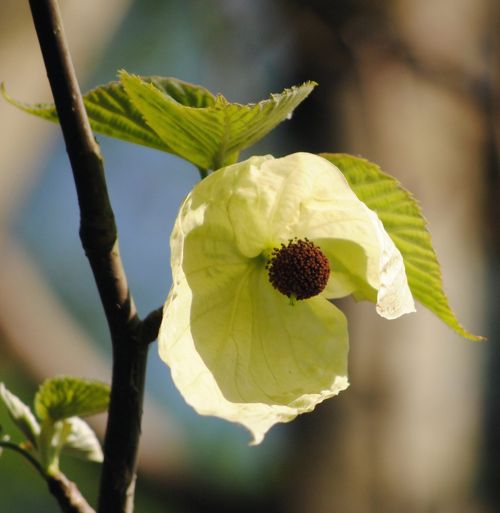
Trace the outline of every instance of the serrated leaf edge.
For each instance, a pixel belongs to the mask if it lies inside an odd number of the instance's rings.
[[[403,186],[398,179],[388,174],[381,170],[380,166],[362,157],[352,155],[344,153],[320,153],[319,155],[328,160],[328,155],[337,158],[343,158],[356,159],[366,165],[374,167],[383,176],[410,200],[416,213],[422,221],[421,228],[425,230],[426,238],[432,251],[432,255],[436,265],[433,265],[432,273],[433,277],[440,285],[440,297],[433,299],[436,303],[436,309],[434,310],[418,299],[423,297],[418,290],[418,286],[412,280],[408,279],[409,285],[412,293],[419,302],[428,309],[432,311],[438,318],[457,333],[466,338],[472,341],[481,341],[486,339],[482,336],[475,335],[464,328],[460,323],[455,313],[451,307],[448,299],[444,291],[444,287],[440,263],[432,243],[432,237],[428,227],[428,223],[424,215],[419,201],[414,196],[414,195]],[[409,266],[415,266],[419,273],[421,271],[414,263],[411,258],[405,257],[405,252],[401,250],[401,244],[397,236],[393,236],[390,226],[387,226],[387,219],[384,223],[384,216],[379,214],[376,208],[367,204],[367,206],[375,211],[381,220],[389,235],[403,255],[405,267]],[[355,185],[351,184],[348,178],[336,162],[332,162],[341,170],[355,193],[358,194]],[[454,323],[452,323],[445,318],[450,316]],[[439,315],[438,311],[443,312],[444,316]],[[358,198],[363,201],[362,197]]]

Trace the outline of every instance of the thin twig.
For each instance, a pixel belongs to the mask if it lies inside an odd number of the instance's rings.
[[[64,513],[95,513],[95,510],[89,505],[81,494],[76,484],[67,479],[65,475],[60,472],[54,475],[48,475],[37,460],[27,451],[17,444],[6,440],[0,440],[0,447],[14,451],[23,456],[37,471],[46,482],[51,493],[55,497]]]
[[[65,513],[95,513],[95,510],[89,505],[81,494],[75,483],[67,479],[65,475],[59,472],[56,475],[47,477],[47,482],[49,490],[53,496],[57,499],[62,511]]]
[[[113,348],[113,370],[111,395],[104,449],[104,458],[101,480],[98,509],[99,513],[131,513],[133,509],[133,488],[135,480],[137,452],[140,434],[148,344],[142,343],[140,339],[140,323],[133,300],[129,292],[127,281],[120,257],[114,216],[108,196],[100,150],[92,134],[66,41],[56,0],[30,0],[30,5],[47,72],[73,172],[80,209],[80,238],[92,269],[110,330]]]
[[[15,443],[7,440],[0,440],[0,447],[14,451],[23,456],[37,471],[45,480],[47,476],[39,462],[27,451]]]

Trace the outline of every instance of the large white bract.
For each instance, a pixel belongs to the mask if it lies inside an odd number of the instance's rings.
[[[187,402],[203,415],[212,415],[243,424],[251,431],[254,443],[259,443],[271,426],[278,422],[287,422],[348,387],[347,368],[348,344],[347,322],[342,312],[328,300],[352,294],[358,300],[366,299],[376,303],[377,312],[390,320],[415,309],[408,285],[402,258],[376,214],[357,198],[338,169],[322,157],[305,153],[296,153],[283,158],[257,157],[218,170],[196,185],[182,205],[171,238],[172,289],[166,302],[159,338],[160,357],[171,367],[173,380]],[[328,259],[331,272],[326,288],[317,296],[293,302],[270,285],[266,264],[273,250],[295,239],[312,241]]]

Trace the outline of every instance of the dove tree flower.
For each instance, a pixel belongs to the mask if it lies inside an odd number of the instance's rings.
[[[378,313],[389,320],[414,310],[414,302],[408,286],[402,256],[386,232],[376,214],[357,198],[338,168],[320,156],[297,152],[283,158],[260,156],[218,170],[196,185],[182,205],[171,236],[172,289],[166,302],[159,338],[160,357],[170,366],[174,382],[186,400],[199,414],[212,415],[243,424],[251,431],[254,443],[260,443],[271,426],[278,422],[287,422],[347,388],[348,330],[345,316],[330,300],[349,295],[374,302]]]
[[[113,213],[108,196],[101,154],[88,124],[98,133],[172,153],[196,165],[203,179],[213,170],[221,167],[195,188],[183,204],[171,238],[173,286],[166,303],[159,338],[160,354],[171,368],[174,381],[186,400],[201,414],[214,415],[245,425],[253,435],[254,443],[259,443],[273,423],[289,421],[347,387],[348,336],[346,318],[330,300],[348,295],[374,302],[379,315],[391,319],[415,309],[407,280],[416,298],[464,338],[481,340],[459,324],[442,289],[441,271],[419,206],[397,181],[366,160],[344,154],[326,154],[322,157],[301,153],[280,159],[258,156],[236,165],[239,155],[289,116],[317,85],[310,81],[254,104],[235,104],[198,86],[167,77],[140,77],[121,71],[119,81],[100,86],[81,97],[55,1],[32,2],[32,13],[56,104],[27,105],[10,98],[0,84],[0,93],[13,105],[47,120],[60,121],[74,175],[81,216],[80,235],[97,284],[110,329],[113,348],[112,394],[105,385],[85,382],[76,378],[56,378],[44,384],[35,397],[36,418],[26,405],[0,385],[0,400],[28,440],[18,445],[6,435],[0,436],[0,447],[19,451],[38,468],[64,511],[86,511],[91,509],[78,491],[59,471],[59,455],[63,449],[85,459],[103,462],[98,511],[133,510],[133,488],[140,429],[148,345],[157,337],[158,310],[139,320],[120,259]],[[78,416],[104,410],[110,405],[104,452],[90,429]],[[380,220],[391,232],[391,241]]]

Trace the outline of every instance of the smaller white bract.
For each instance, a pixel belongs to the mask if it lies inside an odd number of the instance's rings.
[[[159,341],[160,356],[170,366],[174,382],[186,400],[200,414],[216,416],[245,425],[252,433],[254,443],[260,443],[272,424],[289,421],[348,387],[347,368],[348,344],[347,322],[342,312],[328,300],[353,294],[357,300],[365,299],[374,302],[380,315],[389,319],[414,311],[414,303],[408,286],[402,257],[375,213],[357,198],[338,169],[322,157],[305,153],[297,153],[277,160],[270,156],[256,157],[216,171],[194,187],[181,207],[171,238],[173,285],[165,306]]]

